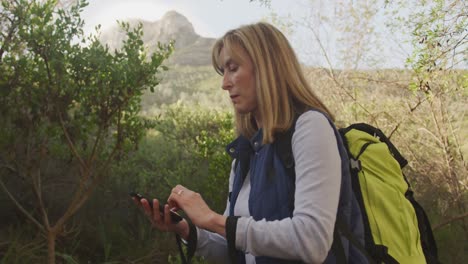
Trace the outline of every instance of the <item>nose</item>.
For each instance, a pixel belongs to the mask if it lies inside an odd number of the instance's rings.
[[[223,90],[227,90],[231,88],[232,86],[232,82],[231,82],[229,77],[228,74],[224,74],[223,76],[222,83],[222,88]]]

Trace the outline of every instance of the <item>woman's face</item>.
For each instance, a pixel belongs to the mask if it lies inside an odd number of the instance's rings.
[[[221,49],[219,59],[222,64],[223,74],[222,88],[228,92],[235,109],[238,113],[243,114],[253,112],[254,114],[257,110],[257,100],[255,76],[253,64],[250,58],[243,48],[233,47],[232,52],[236,52],[234,58],[230,51],[224,48]]]

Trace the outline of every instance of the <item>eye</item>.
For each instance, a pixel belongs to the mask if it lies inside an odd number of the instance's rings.
[[[230,72],[234,72],[237,71],[238,67],[238,65],[234,64],[230,64],[228,67],[228,71]]]

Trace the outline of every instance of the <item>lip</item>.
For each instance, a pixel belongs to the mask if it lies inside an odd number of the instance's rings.
[[[235,95],[230,95],[231,100],[232,99],[234,99],[240,96],[238,95],[233,94]]]

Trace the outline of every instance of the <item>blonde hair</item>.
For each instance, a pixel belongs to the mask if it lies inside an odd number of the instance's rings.
[[[290,44],[284,35],[275,27],[267,23],[260,22],[255,24],[247,25],[229,31],[222,37],[216,41],[212,51],[212,62],[215,69],[219,74],[223,76],[223,66],[220,60],[220,53],[223,48],[227,49],[232,55],[236,56],[235,48],[241,48],[245,50],[253,64],[256,84],[257,102],[257,111],[261,118],[263,129],[263,144],[272,143],[276,132],[284,132],[290,128],[296,115],[300,114],[312,108],[321,111],[333,120],[332,114],[314,93],[305,79],[301,66]],[[242,114],[236,113],[236,126],[238,134],[251,138],[258,129],[252,113]]]

